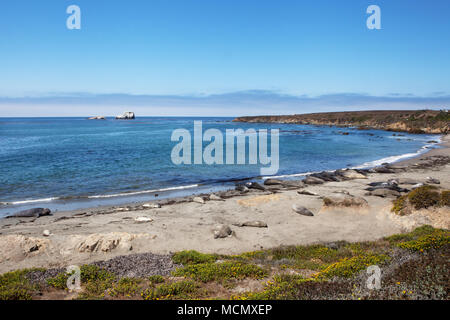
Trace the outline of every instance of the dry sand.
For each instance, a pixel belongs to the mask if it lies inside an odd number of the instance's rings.
[[[274,247],[282,245],[295,245],[344,240],[355,241],[373,240],[389,235],[408,231],[415,227],[425,224],[443,228],[450,228],[450,211],[448,207],[417,212],[408,216],[400,217],[391,213],[392,199],[365,195],[368,183],[390,179],[407,178],[423,183],[430,176],[441,181],[440,187],[450,190],[450,164],[429,166],[425,165],[432,156],[450,156],[450,136],[443,136],[442,149],[435,149],[417,158],[395,164],[395,167],[406,167],[404,171],[389,174],[371,173],[368,178],[337,182],[328,182],[322,185],[308,186],[302,189],[316,193],[320,196],[299,195],[296,190],[284,190],[274,194],[261,191],[220,201],[208,201],[204,204],[194,202],[178,203],[148,210],[130,211],[120,211],[107,214],[98,214],[94,209],[81,216],[74,216],[74,212],[57,213],[53,216],[43,217],[37,219],[23,218],[0,219],[0,273],[20,268],[39,267],[64,267],[68,265],[88,263],[127,254],[151,252],[165,254],[182,250],[196,250],[210,253],[231,254]],[[367,206],[354,208],[324,208],[322,197],[342,196],[342,191],[367,200]],[[228,224],[234,232],[230,237],[215,239],[212,230],[218,224]],[[240,227],[233,225],[254,220],[267,222],[268,228]],[[315,214],[312,218],[298,214],[292,210],[293,203],[304,206]],[[150,222],[135,222],[136,217],[152,218]],[[43,236],[44,230],[50,230],[50,236]]]

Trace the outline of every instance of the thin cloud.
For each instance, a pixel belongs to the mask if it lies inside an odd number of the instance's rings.
[[[356,93],[341,93],[316,96],[298,95],[292,95],[266,90],[249,90],[221,94],[201,95],[141,95],[119,94],[64,93],[43,96],[15,97],[0,97],[0,116],[84,116],[101,114],[106,115],[115,115],[126,110],[132,110],[143,116],[150,116],[154,115],[163,116],[231,116],[273,114],[285,114],[352,110],[401,109],[447,109],[450,105],[450,95],[442,93],[423,97],[406,94],[392,93],[385,96],[374,96]]]

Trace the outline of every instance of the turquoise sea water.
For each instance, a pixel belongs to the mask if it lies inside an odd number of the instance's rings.
[[[121,121],[112,119],[95,121],[82,118],[0,118],[0,216],[24,208],[43,206],[58,210],[71,209],[106,204],[115,204],[155,199],[155,193],[163,197],[229,187],[234,184],[234,180],[260,176],[260,165],[176,165],[172,163],[170,155],[176,143],[171,141],[172,130],[183,128],[193,131],[193,120],[203,120],[203,129],[216,128],[223,132],[227,129],[280,129],[280,166],[277,176],[289,176],[295,174],[348,167],[368,167],[384,162],[391,162],[423,152],[429,140],[437,140],[437,136],[423,135],[399,134],[377,130],[362,130],[324,126],[239,123],[231,122],[232,118],[174,118],[140,117],[135,120]],[[344,136],[338,132],[349,132]]]

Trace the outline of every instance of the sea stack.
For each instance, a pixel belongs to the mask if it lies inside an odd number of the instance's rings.
[[[134,112],[126,112],[122,115],[116,116],[116,119],[125,120],[135,119],[135,115]]]

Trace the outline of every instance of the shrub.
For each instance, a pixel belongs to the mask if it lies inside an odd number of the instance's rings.
[[[208,263],[188,265],[187,267],[177,269],[174,273],[175,276],[186,276],[204,282],[208,282],[218,280],[241,279],[249,277],[257,279],[261,279],[267,275],[267,271],[255,265],[232,261],[227,261],[222,263]]]
[[[380,290],[369,290],[367,299],[408,299],[419,300],[430,299],[435,300],[439,299],[448,300],[450,266],[448,246],[437,251],[433,250],[415,259],[410,259],[401,264],[391,272],[387,272],[382,282],[382,286]]]
[[[31,284],[29,280],[26,277],[27,274],[36,269],[24,269],[10,272],[0,275],[0,300],[31,300],[33,295],[39,288],[35,285]]]
[[[450,112],[443,111],[441,110],[438,115],[436,115],[434,119],[437,121],[441,121],[449,123],[450,121]]]
[[[173,261],[178,264],[184,264],[182,265],[190,264],[209,263],[213,262],[217,260],[217,255],[199,253],[199,252],[192,250],[190,251],[182,251],[174,254],[172,258]]]
[[[442,190],[440,204],[442,206],[450,206],[450,190],[444,190],[443,192]]]
[[[248,260],[261,259],[265,259],[270,252],[266,250],[259,250],[255,251],[247,252],[237,255],[233,255],[229,256],[231,259],[238,260]]]
[[[440,232],[443,230],[433,228],[433,227],[429,225],[426,225],[419,227],[412,231],[412,232],[401,234],[397,234],[387,237],[383,239],[389,241],[390,244],[395,244],[404,241],[409,241],[417,239],[420,237],[436,233],[436,232]]]
[[[315,276],[318,278],[327,278],[340,277],[347,278],[351,277],[360,271],[365,269],[370,266],[380,264],[384,262],[389,259],[387,255],[361,255],[343,259],[338,262],[332,264]]]
[[[274,260],[278,260],[289,259],[295,267],[303,269],[320,270],[325,265],[339,260],[346,257],[351,257],[353,254],[351,250],[343,242],[338,248],[334,249],[321,245],[295,246],[283,246],[269,250]]]
[[[300,283],[314,280],[308,279],[303,279],[298,276],[291,276],[286,275],[282,276],[275,276],[274,279],[267,282],[262,292],[254,292],[245,294],[240,298],[244,299],[257,300],[272,300],[281,299],[285,300],[294,299],[297,293],[297,287]],[[238,297],[233,297],[233,299],[238,299]]]
[[[407,197],[408,196],[405,195],[401,196],[393,201],[393,206],[391,210],[393,212],[399,215],[404,215],[404,210],[406,206]]]
[[[436,187],[427,185],[417,188],[409,193],[408,196],[409,202],[413,205],[416,210],[433,206],[438,205],[440,201],[440,196],[438,191]]]
[[[95,265],[83,265],[80,267],[81,275],[81,283],[84,287],[84,291],[79,295],[79,299],[96,299],[103,298],[106,290],[112,288],[115,278],[114,274],[103,269]],[[47,280],[48,284],[58,289],[67,289],[67,280],[71,274],[64,272],[59,274],[55,277]]]
[[[401,248],[408,249],[414,251],[419,251],[421,252],[432,249],[437,249],[445,245],[450,243],[450,239],[449,232],[441,230],[435,231],[435,233],[419,237],[417,240],[412,240],[401,243],[397,245]]]
[[[339,281],[333,282],[314,279],[303,279],[299,276],[287,275],[277,275],[272,280],[267,282],[263,292],[256,292],[245,294],[240,297],[232,297],[235,299],[268,300],[273,300],[277,299],[288,300],[294,299],[299,300],[307,300],[318,299],[322,300],[327,299],[342,299],[351,296],[352,288],[353,287],[351,281]]]
[[[109,294],[112,296],[120,296],[120,295],[129,297],[133,296],[137,294],[141,291],[142,284],[142,279],[134,278],[122,278],[116,283],[110,291]]]
[[[65,273],[67,272],[64,272],[60,273],[55,277],[47,279],[47,284],[57,289],[67,289],[67,281],[70,275],[71,274]]]
[[[163,284],[155,288],[150,288],[145,290],[141,292],[141,295],[144,300],[154,300],[176,298],[181,298],[188,299],[190,294],[197,292],[199,286],[194,282],[189,280],[185,280],[185,281]]]
[[[165,281],[164,277],[160,275],[152,275],[148,277],[148,279],[152,285],[162,283]]]

